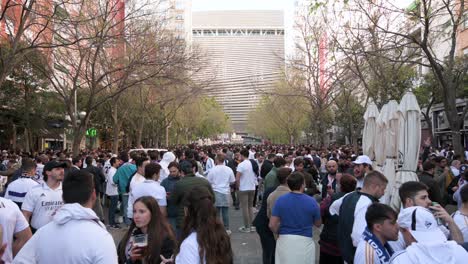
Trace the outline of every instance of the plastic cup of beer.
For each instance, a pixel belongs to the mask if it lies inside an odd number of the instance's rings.
[[[147,247],[148,242],[148,238],[147,234],[141,234],[133,236],[133,246],[136,247],[143,248]]]

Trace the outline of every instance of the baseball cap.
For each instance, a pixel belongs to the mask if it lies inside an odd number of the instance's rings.
[[[372,165],[372,162],[369,157],[365,155],[361,155],[360,157],[359,155],[353,163],[356,164],[365,164]]]
[[[447,238],[444,233],[440,229],[436,220],[433,214],[426,208],[419,206],[412,207],[406,208],[399,213],[398,223],[400,227],[408,229],[413,236],[417,242],[424,243],[433,243],[434,241],[441,242],[447,241]]]
[[[44,165],[43,173],[45,174],[46,171],[51,171],[52,169],[61,167],[64,168],[67,166],[66,163],[62,162],[58,162],[58,161],[53,160],[48,162]]]

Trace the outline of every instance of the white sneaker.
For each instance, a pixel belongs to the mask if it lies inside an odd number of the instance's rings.
[[[239,228],[239,231],[243,233],[250,233],[251,231],[252,230],[248,227],[243,226]]]
[[[232,233],[232,231],[228,229],[227,228],[226,233],[229,235],[233,234]]]
[[[250,228],[250,232],[256,232],[256,227],[252,226]]]

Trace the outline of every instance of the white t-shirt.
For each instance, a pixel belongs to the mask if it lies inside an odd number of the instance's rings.
[[[109,169],[113,166],[110,163],[110,159],[106,161],[105,162],[103,168],[102,168],[104,175],[107,175],[109,171]]]
[[[197,239],[197,234],[196,232],[192,232],[186,239],[184,239],[181,245],[179,254],[175,257],[175,263],[178,264],[200,264],[200,260],[199,247]],[[206,260],[202,263],[206,264]]]
[[[38,229],[52,221],[52,219],[57,210],[63,205],[62,192],[62,184],[55,190],[51,189],[45,182],[34,187],[27,193],[21,209],[25,211],[32,212],[31,221],[31,225],[34,229]]]
[[[127,215],[129,218],[133,218],[133,205],[136,200],[141,197],[146,196],[151,196],[155,198],[159,206],[167,206],[166,192],[165,188],[161,186],[159,182],[152,180],[146,180],[141,183],[137,185],[132,190],[129,195]]]
[[[5,194],[5,198],[6,198],[18,203],[23,203],[26,195],[33,187],[39,185],[39,183],[28,177],[21,177],[9,184],[9,185]]]
[[[454,220],[454,221],[459,228],[463,235],[464,241],[464,242],[468,242],[468,216],[466,215],[461,214],[461,212],[460,211],[456,211],[452,216]]]
[[[353,246],[357,247],[360,240],[364,231],[367,226],[366,220],[365,219],[365,215],[369,206],[373,203],[367,196],[361,195],[356,205],[354,213],[354,222],[351,235]],[[331,215],[339,215],[339,211],[344,197],[351,193],[349,193],[344,196],[338,200],[334,201],[330,207],[329,211]]]
[[[43,182],[43,172],[44,164],[37,164],[36,167],[36,175],[34,179],[38,181],[39,182]]]
[[[255,190],[256,183],[257,179],[257,177],[254,171],[250,160],[246,159],[244,161],[239,164],[237,168],[237,172],[241,173],[239,191],[248,191]]]
[[[230,183],[231,183],[235,182],[235,178],[232,169],[224,165],[216,165],[215,167],[211,169],[207,176],[207,179],[210,183],[211,184],[214,191],[217,192],[225,194],[229,194],[230,192]]]
[[[207,161],[206,162],[204,173],[205,176],[208,175],[209,171],[215,167],[215,163],[213,159],[208,157]]]
[[[130,182],[130,186],[129,191],[131,192],[134,187],[145,180],[144,176],[138,173],[136,173],[132,178]]]
[[[118,185],[114,183],[113,178],[117,170],[116,168],[112,167],[111,167],[106,170],[107,171],[106,178],[107,176],[106,191],[106,195],[111,196],[115,196],[119,194],[118,191]]]
[[[9,200],[4,198],[0,197],[0,224],[3,229],[3,239],[1,244],[7,244],[6,251],[1,259],[7,264],[11,263],[13,259],[12,248],[14,234],[18,233],[24,230],[30,226],[24,216],[16,204]]]

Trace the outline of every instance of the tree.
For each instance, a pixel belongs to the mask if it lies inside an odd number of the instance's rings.
[[[125,91],[155,78],[173,78],[175,73],[179,73],[187,69],[187,60],[191,57],[189,51],[184,45],[180,45],[178,40],[163,33],[162,23],[152,20],[148,20],[149,14],[141,12],[142,6],[137,6],[133,9],[132,1],[127,1],[124,7],[120,1],[85,1],[77,5],[63,5],[67,17],[74,17],[73,22],[59,30],[66,38],[54,38],[54,42],[68,44],[55,49],[51,55],[54,62],[50,67],[47,77],[57,95],[58,99],[62,101],[71,120],[71,128],[73,132],[73,153],[78,155],[80,143],[89,125],[91,117],[99,107],[108,101],[116,98]],[[81,117],[78,112],[85,112]]]
[[[211,138],[222,133],[231,132],[232,130],[231,124],[228,115],[223,110],[221,105],[212,97],[200,96],[202,97],[193,97],[184,102],[182,106],[177,109],[175,117],[170,128],[175,136],[175,142],[183,142],[188,143],[193,140],[200,138]]]
[[[460,115],[456,106],[456,99],[464,95],[460,93],[468,68],[466,60],[461,59],[457,53],[457,42],[464,22],[467,5],[465,0],[444,0],[440,1],[418,0],[413,9],[404,9],[378,2],[356,1],[358,10],[364,15],[377,32],[395,40],[395,47],[401,49],[415,51],[413,59],[405,62],[423,66],[430,70],[433,74],[441,92],[443,104],[451,131],[453,145],[456,153],[463,153],[463,148],[461,141],[460,129],[463,124],[465,115],[468,111],[466,106],[464,112]],[[401,19],[407,18],[407,23],[386,28],[369,14],[369,4],[371,8],[385,9],[387,20],[397,17]]]
[[[269,95],[264,96],[255,110],[249,114],[248,125],[249,131],[255,134],[269,139],[276,143],[285,143],[294,144],[298,143],[301,135],[309,126],[310,122],[309,115],[311,113],[309,101],[305,98],[298,96],[291,96],[291,89],[285,81],[278,83],[276,89]]]
[[[363,114],[364,116],[365,108],[361,104],[357,96],[353,94],[351,89],[343,90],[335,100],[335,108],[336,106],[335,117],[336,125],[344,129],[345,133],[344,133],[348,139],[350,144],[357,146],[357,140],[360,135],[364,125]]]

